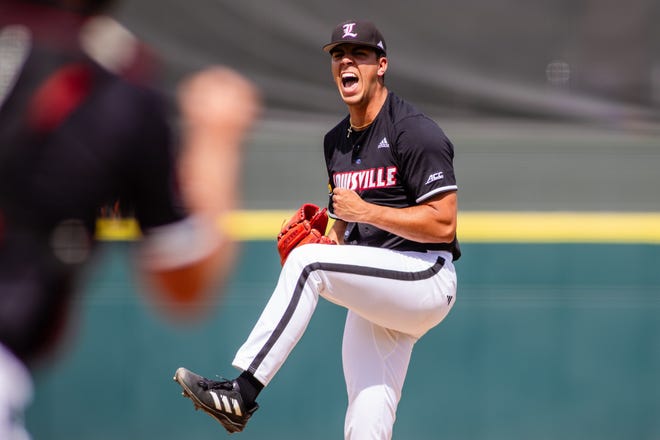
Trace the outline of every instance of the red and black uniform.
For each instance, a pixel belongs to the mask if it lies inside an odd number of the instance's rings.
[[[53,341],[51,337],[65,316],[76,275],[92,246],[98,209],[106,203],[119,199],[132,206],[141,227],[145,229],[175,222],[185,217],[178,200],[174,175],[174,146],[165,102],[153,92],[130,83],[105,70],[86,56],[76,43],[82,17],[47,8],[0,6],[0,59],[13,61],[0,68],[4,80],[0,82],[0,342],[26,363]],[[58,29],[49,28],[49,23],[58,23]]]

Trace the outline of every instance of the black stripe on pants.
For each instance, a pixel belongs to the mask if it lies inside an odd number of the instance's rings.
[[[431,278],[439,272],[444,265],[445,261],[442,257],[438,257],[435,263],[427,269],[417,272],[408,272],[345,264],[315,262],[304,267],[299,278],[290,302],[282,318],[265,344],[247,369],[249,373],[254,374],[263,360],[270,351],[290,321],[297,307],[307,280],[312,272],[319,270],[331,272],[335,272],[397,280],[408,281],[417,281]]]

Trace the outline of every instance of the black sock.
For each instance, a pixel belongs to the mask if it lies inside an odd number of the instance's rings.
[[[249,407],[253,406],[254,403],[258,395],[264,387],[264,385],[256,379],[253,375],[246,371],[244,371],[240,376],[236,378],[240,389],[240,392],[245,404]]]

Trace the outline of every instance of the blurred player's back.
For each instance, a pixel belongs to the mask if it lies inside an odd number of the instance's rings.
[[[166,300],[157,303],[174,318],[198,318],[218,291],[210,288],[222,281],[234,256],[232,240],[218,226],[218,220],[235,207],[242,141],[258,110],[257,93],[251,83],[229,67],[211,66],[185,77],[176,95],[177,114],[169,115],[169,106],[159,94],[135,81],[135,69],[125,78],[126,71],[112,69],[94,48],[105,49],[89,42],[100,22],[90,27],[91,20],[109,0],[4,0],[0,5],[0,439],[27,438],[20,416],[30,400],[32,386],[29,370],[38,356],[57,345],[81,269],[90,259],[94,246],[96,216],[100,209],[119,200],[137,221],[142,233],[137,269]],[[180,138],[171,123],[175,116],[183,122]]]
[[[171,201],[176,198],[161,188],[173,189],[171,142],[163,102],[145,89],[134,86],[100,67],[78,47],[78,32],[84,20],[79,16],[49,8],[27,7],[0,14],[2,59],[12,61],[5,64],[0,119],[0,252],[0,340],[26,362],[47,344],[60,324],[77,270],[90,256],[97,210],[104,203],[119,198],[142,208],[137,214],[142,226],[152,227],[180,219],[184,216]],[[151,192],[152,185],[165,185]],[[61,23],[56,30],[49,23]]]

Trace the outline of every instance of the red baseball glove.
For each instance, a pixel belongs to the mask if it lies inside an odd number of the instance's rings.
[[[277,246],[281,259],[281,263],[283,266],[289,254],[294,248],[302,245],[311,243],[332,244],[337,244],[335,241],[324,235],[328,222],[327,208],[320,209],[317,205],[309,203],[304,203],[296,212],[286,224],[281,229],[277,237]]]

